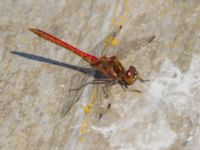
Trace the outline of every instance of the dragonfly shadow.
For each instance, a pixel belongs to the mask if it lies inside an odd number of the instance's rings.
[[[73,70],[78,71],[82,73],[87,74],[95,78],[95,76],[96,76],[94,72],[95,70],[91,68],[81,67],[76,66],[65,63],[59,61],[53,60],[52,59],[41,56],[36,55],[22,52],[16,51],[11,51],[12,54],[32,60],[46,63],[54,65],[63,67],[68,68]]]

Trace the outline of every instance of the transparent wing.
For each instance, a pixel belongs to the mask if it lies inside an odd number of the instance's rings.
[[[120,41],[116,39],[117,34],[118,35],[122,28],[122,25],[115,27],[105,38],[104,38],[94,47],[90,50],[94,54],[97,56],[107,55],[110,56],[116,56],[121,59],[125,57],[131,50],[137,50],[144,46],[145,46],[151,42],[152,42],[155,37],[154,35],[149,36],[141,38],[130,40],[129,41],[125,40],[124,39]]]
[[[116,36],[118,35],[122,28],[122,25],[121,25],[119,26],[118,26],[115,28],[105,37],[94,47],[90,50],[92,54],[94,54],[99,57],[103,55],[105,55],[105,54],[107,50],[107,49],[111,47],[113,42],[114,41]]]
[[[126,40],[119,42],[121,44],[116,45],[118,46],[112,47],[112,51],[114,53],[109,55],[116,56],[120,59],[122,59],[127,55],[128,55],[129,52],[133,50],[137,50],[144,46],[145,46],[151,42],[152,42],[155,37],[154,35],[146,37],[145,37],[137,39],[136,39],[129,41],[124,41]]]
[[[65,101],[63,105],[62,111],[61,113],[61,117],[65,117],[67,113],[71,110],[74,105],[79,99],[80,98],[82,93],[84,89],[84,88],[79,89],[81,90],[70,91],[66,91],[69,92]],[[79,87],[88,81],[90,77],[89,75],[81,73],[80,74],[79,72],[75,74],[70,81],[71,81],[69,87],[72,89],[77,89],[75,88]]]
[[[88,73],[90,73],[90,74],[93,72],[87,72],[86,70],[87,73],[82,73],[78,72],[73,75],[70,81],[70,83],[66,92],[68,92],[66,99],[66,101],[64,102],[61,114],[61,117],[65,117],[66,114],[71,110],[74,105],[80,98],[83,92],[84,88],[80,88],[79,90],[74,90],[68,91],[71,89],[76,89],[80,87],[86,83],[90,81],[88,80],[92,80],[92,75],[91,77]],[[81,60],[78,65],[82,67],[89,66],[83,61],[85,60]]]

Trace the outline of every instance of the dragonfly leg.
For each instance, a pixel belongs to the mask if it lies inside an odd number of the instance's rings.
[[[125,88],[121,85],[124,90],[130,92],[134,92],[141,93],[141,91],[136,89],[127,89]],[[145,80],[140,77],[138,77],[138,80],[142,82],[149,82],[151,80],[146,79],[148,80]]]
[[[102,87],[102,89],[104,93],[106,96],[107,99],[109,96],[109,95],[106,91],[107,88],[112,86],[117,83],[118,83],[119,80],[114,79],[116,80],[109,80],[111,79],[107,80],[108,81],[104,84],[106,85]]]
[[[100,112],[98,119],[98,121],[102,118],[103,114],[101,113]]]
[[[146,79],[148,80],[145,80],[140,77],[139,78],[138,77],[139,81],[144,82],[149,82],[151,80]]]
[[[99,113],[99,115],[98,120],[99,120],[103,117],[103,113]],[[111,108],[111,103],[108,103],[107,108],[107,110]]]
[[[107,108],[108,109],[112,108],[111,107],[111,103],[108,103]]]
[[[131,92],[141,93],[141,91],[136,89],[127,89],[124,91]]]
[[[79,88],[71,89],[70,88],[69,93],[72,91],[77,91],[81,89],[90,84],[103,84],[106,82],[103,80],[95,80],[97,79],[90,81],[78,87]]]
[[[107,87],[103,86],[105,87],[102,87],[102,89],[107,99],[109,96],[109,95],[106,90]]]
[[[122,84],[120,84],[123,90],[129,92],[134,92],[141,93],[141,91],[136,89],[128,89],[128,87],[126,85]]]
[[[125,92],[128,87],[125,85],[120,83],[121,88],[122,88]]]
[[[109,96],[110,95],[106,92],[106,88],[107,88],[114,85],[115,84],[119,82],[119,80],[112,80],[108,79],[106,84],[104,84],[106,85],[102,87],[102,89],[104,93],[106,96],[107,99]],[[107,110],[111,108],[111,103],[108,103],[107,106]],[[102,118],[103,114],[104,113],[100,113],[99,116],[99,120]]]

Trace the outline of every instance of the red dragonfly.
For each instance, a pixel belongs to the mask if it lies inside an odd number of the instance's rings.
[[[105,90],[105,88],[109,87],[115,84],[119,83],[124,90],[125,90],[129,87],[128,86],[133,84],[137,79],[141,81],[141,82],[145,82],[148,80],[143,80],[139,75],[139,74],[134,66],[130,66],[127,71],[118,58],[117,55],[123,55],[129,50],[121,51],[117,52],[116,54],[111,57],[109,57],[104,54],[101,55],[103,56],[98,57],[87,53],[73,46],[50,34],[38,29],[32,28],[30,28],[31,31],[41,37],[60,46],[65,48],[79,56],[85,61],[93,68],[97,71],[99,72],[107,78],[99,79],[95,79],[89,82],[82,85],[76,89],[73,90],[78,90],[85,86],[89,84],[104,84],[106,85],[102,88],[105,94],[108,96]],[[97,47],[102,44],[104,45],[100,47],[102,47],[104,52],[107,47],[106,44],[107,44],[114,39],[122,28],[122,26],[120,26],[115,29],[98,44]],[[149,37],[140,39],[128,45],[134,48],[139,48],[142,46],[144,46],[152,41],[155,37],[156,36],[151,36]],[[69,108],[65,111],[68,112],[70,108]],[[137,90],[136,90],[134,91],[141,92]]]

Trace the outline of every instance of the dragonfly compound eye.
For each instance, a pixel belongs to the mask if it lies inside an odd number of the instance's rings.
[[[133,83],[138,77],[138,73],[135,67],[131,66],[130,65],[129,69],[128,69],[123,77],[123,81],[128,85],[134,84]]]
[[[132,76],[130,75],[134,76],[138,75],[138,73],[135,67],[131,66],[130,66],[127,72],[127,76]]]

